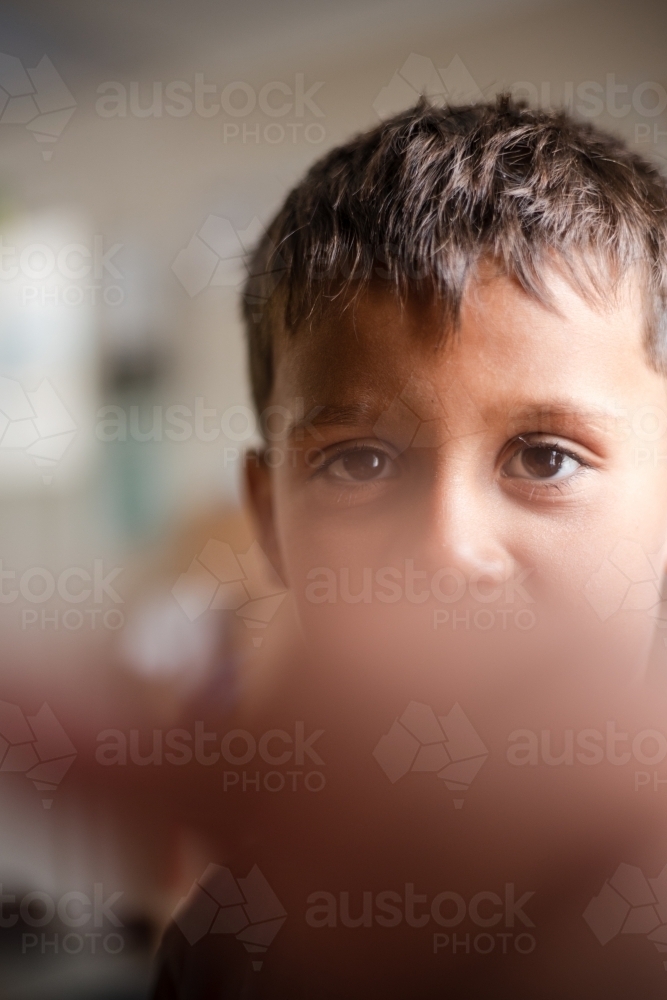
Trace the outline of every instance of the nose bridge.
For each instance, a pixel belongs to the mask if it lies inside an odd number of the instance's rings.
[[[437,469],[424,524],[424,542],[430,558],[457,568],[467,575],[502,579],[509,571],[512,561],[503,539],[498,506],[494,501],[492,483],[483,481],[480,477],[471,453],[475,449],[463,448],[444,449]]]

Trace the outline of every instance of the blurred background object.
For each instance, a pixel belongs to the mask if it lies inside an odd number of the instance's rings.
[[[9,1000],[139,998],[146,994],[151,949],[178,899],[209,861],[202,832],[216,769],[164,767],[153,736],[167,725],[191,732],[198,718],[224,719],[269,695],[289,657],[290,603],[265,565],[241,506],[242,455],[258,439],[246,375],[238,302],[243,257],[292,185],[312,162],[341,140],[415,101],[420,93],[451,101],[488,98],[503,88],[542,106],[568,105],[578,115],[622,134],[634,147],[663,165],[667,154],[667,97],[664,55],[667,8],[659,2],[524,0],[248,0],[137,0],[5,0],[0,11],[0,641],[0,882],[0,996]],[[119,735],[130,742],[129,760],[99,752]]]

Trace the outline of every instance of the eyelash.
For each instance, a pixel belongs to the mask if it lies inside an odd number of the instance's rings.
[[[574,451],[567,448],[555,441],[537,436],[535,440],[530,440],[528,435],[519,435],[513,440],[512,445],[518,443],[524,448],[531,448],[548,447],[555,452],[571,458],[576,461],[583,467],[591,467],[582,457]],[[512,452],[511,457],[515,457],[522,449],[516,447]]]
[[[542,437],[538,434],[533,437],[529,435],[517,435],[510,444],[511,452],[502,463],[501,470],[515,458],[525,449],[544,447],[576,462],[579,468],[564,480],[544,480],[505,476],[511,480],[514,488],[523,492],[530,488],[529,500],[537,493],[543,498],[550,495],[565,495],[572,487],[573,480],[578,479],[583,471],[592,469],[594,467],[574,450],[565,447],[549,435]],[[518,484],[523,481],[523,486]]]
[[[381,442],[375,443],[345,443],[335,446],[335,451],[331,455],[326,457],[320,466],[318,466],[313,474],[314,477],[323,475],[330,467],[333,463],[349,454],[368,452],[377,452],[382,454],[391,461],[395,461],[395,459],[387,448],[383,446]],[[369,484],[361,482],[357,485],[364,486]],[[355,484],[351,482],[345,485],[353,486]]]

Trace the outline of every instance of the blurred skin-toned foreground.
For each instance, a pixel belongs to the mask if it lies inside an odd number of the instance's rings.
[[[246,891],[245,917],[216,867],[202,874],[166,937],[158,997],[170,996],[452,996],[609,997],[663,995],[667,925],[665,769],[661,582],[667,525],[667,477],[664,465],[637,461],[649,425],[636,416],[666,413],[665,381],[645,361],[638,293],[630,280],[606,308],[586,303],[554,272],[557,313],[531,300],[507,279],[487,275],[466,298],[457,337],[439,347],[437,310],[429,303],[403,307],[374,289],[310,340],[282,344],[273,404],[284,420],[264,461],[247,459],[250,494],[261,544],[290,590],[261,644],[250,645],[225,724],[223,781],[210,766],[211,797],[197,821],[210,862],[228,868]],[[279,902],[264,909],[248,900],[255,865]],[[197,716],[216,732],[216,706]]]

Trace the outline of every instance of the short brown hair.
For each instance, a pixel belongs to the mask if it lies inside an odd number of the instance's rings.
[[[656,169],[614,138],[562,112],[533,110],[503,94],[493,103],[441,108],[424,101],[323,156],[289,194],[251,258],[243,300],[253,394],[258,411],[266,405],[273,385],[275,344],[279,330],[293,332],[334,298],[382,279],[400,296],[423,282],[440,298],[448,325],[455,327],[466,282],[482,258],[495,260],[503,273],[516,279],[527,292],[548,304],[544,267],[556,255],[581,293],[601,297],[633,266],[643,269],[647,308],[646,341],[650,363],[663,370],[667,356],[667,185]]]

